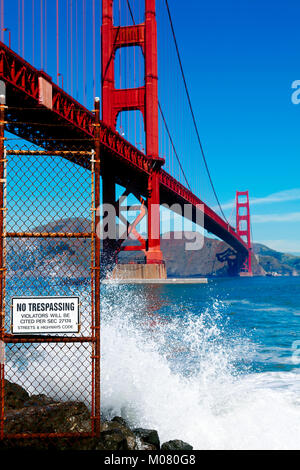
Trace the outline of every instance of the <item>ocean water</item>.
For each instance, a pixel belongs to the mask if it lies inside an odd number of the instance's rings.
[[[162,442],[172,439],[181,439],[193,445],[195,449],[300,449],[300,278],[233,278],[209,280],[208,285],[120,286],[114,284],[101,286],[101,404],[103,418],[110,418],[117,415],[124,417],[132,426],[157,429]],[[8,377],[26,386],[31,393],[47,391],[54,396],[88,401],[88,392],[84,386],[86,373],[88,378],[90,371],[79,367],[85,360],[81,350],[69,350],[69,356],[75,355],[74,370],[65,370],[65,350],[60,350],[58,346],[46,353],[41,346],[37,346],[31,356],[24,359],[24,351],[12,350],[7,359]],[[86,286],[70,286],[70,293],[78,292],[87,288]],[[51,369],[53,363],[62,364],[55,375]],[[85,359],[89,360],[88,350]]]
[[[162,441],[179,438],[191,443],[195,449],[300,449],[300,344],[300,278],[243,278],[211,280],[207,286],[105,286],[102,291],[102,353],[103,357],[102,374],[102,407],[107,416],[121,415],[134,425],[157,429]]]

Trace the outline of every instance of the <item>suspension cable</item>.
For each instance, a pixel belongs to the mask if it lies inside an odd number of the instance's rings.
[[[164,114],[162,110],[160,102],[158,100],[158,105],[160,113],[162,117],[167,133],[169,137],[170,142],[179,165],[185,180],[189,190],[192,191],[190,186],[183,168],[181,164],[180,159],[178,155],[172,138],[166,121]]]
[[[132,21],[134,25],[136,24],[135,21],[131,7],[130,2],[131,1],[127,0],[127,4],[128,8]]]
[[[189,92],[183,68],[180,54],[176,37],[172,19],[169,7],[168,0],[165,0],[167,10],[171,28],[176,50],[182,76],[186,93],[191,114],[198,141],[203,159],[207,172],[210,182],[212,189],[221,212],[225,220],[228,222],[225,216],[215,189],[207,162],[200,136],[195,116],[193,109]]]

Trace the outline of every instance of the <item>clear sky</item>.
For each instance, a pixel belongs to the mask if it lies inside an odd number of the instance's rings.
[[[300,252],[300,105],[291,104],[292,82],[300,78],[300,2],[295,0],[223,0],[205,1],[193,0],[184,2],[170,1],[178,40],[201,135],[214,182],[221,201],[228,207],[226,214],[231,214],[234,191],[249,189],[252,200],[251,209],[254,240],[268,243],[271,247],[286,251]]]
[[[182,60],[203,145],[216,189],[228,217],[232,214],[235,191],[248,189],[251,196],[251,213],[254,239],[281,251],[300,252],[300,104],[292,104],[292,83],[300,78],[300,0],[169,0]],[[159,41],[159,94],[177,147],[193,189],[211,204],[215,204],[209,189],[197,143],[188,112],[163,0],[157,0]],[[60,71],[64,76],[64,85],[80,101],[92,108],[93,91],[100,95],[100,0],[95,0],[96,56],[96,80],[93,82],[92,35],[92,0],[86,0],[86,74],[82,62],[82,0],[60,0]],[[47,0],[47,49],[44,53],[48,72],[56,79],[55,33],[55,2]],[[5,14],[4,27],[11,27],[13,48],[22,50],[22,25],[18,34],[18,0],[5,0]],[[32,62],[32,0],[25,0],[25,57]],[[41,56],[39,10],[35,10],[35,66],[40,67]],[[72,4],[73,12],[73,61],[71,74],[71,44],[66,39],[71,30],[71,22],[66,20]],[[137,17],[140,13],[140,0],[130,0]],[[75,40],[75,8],[77,2],[78,13],[77,40]],[[84,76],[86,81],[82,91]],[[6,43],[9,36],[5,33]]]

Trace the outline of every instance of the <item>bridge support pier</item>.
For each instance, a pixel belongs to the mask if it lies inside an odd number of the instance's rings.
[[[148,280],[167,279],[167,276],[165,264],[137,264],[133,263],[131,264],[124,264],[116,265],[113,271],[112,278],[115,280]]]

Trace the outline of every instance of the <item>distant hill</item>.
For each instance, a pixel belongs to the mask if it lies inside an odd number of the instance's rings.
[[[217,257],[219,255],[226,252],[230,247],[225,242],[215,239],[205,237],[203,248],[197,251],[186,251],[185,247],[186,239],[178,240],[174,238],[175,233],[170,233],[170,240],[162,240],[161,245],[167,269],[168,276],[181,277],[216,276],[228,276],[228,261],[219,261]],[[265,275],[265,271],[257,262],[254,257],[253,264],[253,271],[255,275]]]
[[[82,279],[88,277],[90,273],[90,240],[84,239],[27,239],[8,239],[7,246],[8,276],[15,275],[29,277],[39,272],[41,276],[69,277],[71,279]],[[161,245],[169,277],[179,277],[220,276],[228,276],[228,263],[224,261],[219,261],[217,256],[231,249],[225,242],[205,237],[203,249],[196,251],[186,251],[185,246],[186,242],[191,240],[180,239],[180,234],[172,232],[164,235]],[[263,276],[267,274],[294,276],[300,276],[300,257],[278,252],[260,244],[254,244],[253,249],[254,254],[252,263],[254,275]],[[88,220],[76,218],[70,218],[54,221],[44,226],[34,227],[33,231],[54,232],[85,232],[90,230]],[[135,256],[143,259],[143,253],[132,254],[121,252],[119,258],[124,261],[131,259]],[[129,240],[129,244],[137,243]]]
[[[254,244],[253,249],[254,253],[257,257],[260,266],[268,273],[277,273],[282,275],[300,276],[300,256],[296,256],[291,254],[287,254],[275,251],[262,244]]]

